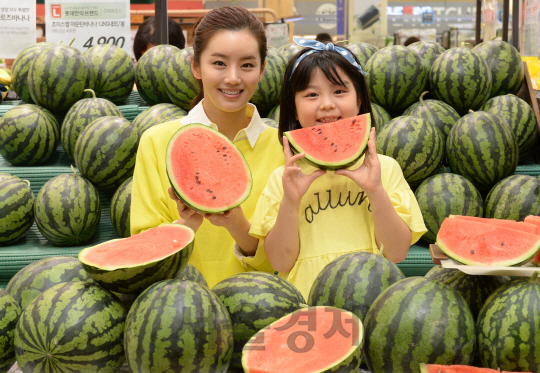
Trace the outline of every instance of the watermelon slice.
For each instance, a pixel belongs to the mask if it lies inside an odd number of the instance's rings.
[[[526,222],[518,222],[511,220],[500,219],[492,218],[482,218],[470,216],[450,215],[450,218],[454,218],[466,220],[479,222],[496,226],[503,226],[509,228],[514,229],[533,234],[540,235],[540,226]]]
[[[540,216],[530,215],[523,220],[527,223],[533,224],[540,228]],[[531,261],[531,263],[537,266],[540,266],[540,251]]]
[[[245,373],[288,373],[343,372],[356,372],[359,367],[364,336],[363,326],[361,320],[351,312],[332,307],[317,306],[298,310],[278,320],[256,333],[244,346],[242,356],[242,364]]]
[[[540,236],[501,225],[488,224],[483,222],[464,219],[445,218],[438,233],[436,242],[439,248],[449,257],[463,264],[482,266],[514,266],[528,262],[534,257],[540,248]]]
[[[241,152],[227,137],[208,126],[200,124],[191,124],[182,127],[173,135],[168,145],[166,157],[166,170],[173,189],[178,197],[189,207],[199,212],[216,214],[226,211],[238,206],[249,197],[252,187],[252,176],[248,165]]]
[[[505,371],[501,372],[500,369],[496,370],[487,368],[481,368],[469,366],[459,365],[453,365],[449,366],[432,364],[420,364],[420,373],[511,373]],[[526,373],[531,373],[530,371]]]
[[[305,160],[317,167],[326,170],[335,170],[349,167],[355,163],[363,154],[367,147],[371,128],[371,123],[370,114],[365,114],[354,117],[343,119],[335,122],[323,124],[313,127],[304,128],[287,132],[284,133],[288,140],[294,154],[305,153]]]
[[[83,267],[92,279],[107,289],[115,292],[127,294],[139,293],[155,282],[174,277],[174,274],[184,268],[188,262],[193,250],[193,241],[195,234],[189,227],[177,224],[164,224],[128,238],[111,240],[85,249],[80,252],[78,257]]]

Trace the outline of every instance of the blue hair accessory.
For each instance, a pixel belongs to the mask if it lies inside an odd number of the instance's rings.
[[[304,39],[297,37],[292,38],[296,44],[304,47],[308,47],[313,49],[308,52],[304,53],[296,62],[291,75],[292,75],[302,60],[306,57],[314,53],[322,51],[334,51],[342,55],[346,59],[354,66],[355,66],[362,75],[367,75],[368,73],[364,71],[360,65],[356,61],[353,56],[351,52],[346,49],[342,47],[338,47],[331,43],[325,44],[321,42],[314,40],[310,40]]]

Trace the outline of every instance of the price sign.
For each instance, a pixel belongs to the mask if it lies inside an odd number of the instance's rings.
[[[0,58],[16,58],[21,51],[30,45],[36,43],[36,0],[17,0],[16,2],[12,0],[0,0]]]
[[[98,44],[113,44],[124,49],[131,56],[130,4],[129,0],[92,0],[91,2],[83,0],[45,0],[46,20],[46,41],[55,44],[63,40],[63,44],[68,44],[74,39],[72,46],[83,52]]]

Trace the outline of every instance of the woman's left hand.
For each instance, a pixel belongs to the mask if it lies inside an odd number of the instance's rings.
[[[380,163],[376,151],[375,128],[372,128],[368,142],[368,147],[366,151],[363,164],[358,168],[354,170],[343,169],[335,171],[335,175],[342,175],[348,177],[367,193],[379,191],[382,188]]]

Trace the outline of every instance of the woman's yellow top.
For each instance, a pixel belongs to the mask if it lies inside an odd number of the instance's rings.
[[[297,261],[289,273],[278,273],[296,286],[307,300],[312,285],[320,271],[333,260],[345,254],[358,251],[379,253],[375,238],[374,225],[368,198],[363,190],[353,180],[330,171],[314,181],[302,199],[299,210],[299,227],[300,251]],[[412,231],[412,245],[427,231],[416,199],[404,177],[399,164],[392,158],[379,154],[382,184],[398,214]],[[250,234],[262,241],[275,224],[283,194],[282,176],[286,167],[282,166],[275,170],[262,194],[254,214]],[[309,174],[317,169],[303,160],[297,162],[304,173]],[[363,157],[350,168],[356,170],[363,162]]]
[[[204,111],[201,101],[187,116],[179,120],[165,123],[152,127],[143,134],[138,149],[133,180],[131,208],[131,233],[136,234],[164,223],[170,223],[180,219],[176,204],[168,195],[169,182],[166,170],[165,159],[168,142],[176,131],[183,125],[193,123],[202,123],[217,130],[217,126],[210,122]],[[251,270],[273,271],[264,253],[264,246],[260,245],[254,257],[247,257],[236,247],[233,238],[225,228],[214,226],[206,218],[197,231],[195,237],[194,250],[190,261],[203,275],[211,288],[220,281],[234,274]],[[251,118],[250,125],[238,132],[234,142],[244,156],[252,172],[253,186],[250,196],[241,206],[246,218],[251,221],[259,197],[273,171],[284,163],[283,149],[278,140],[277,130],[266,126],[262,121],[255,107],[249,103],[246,116]]]

